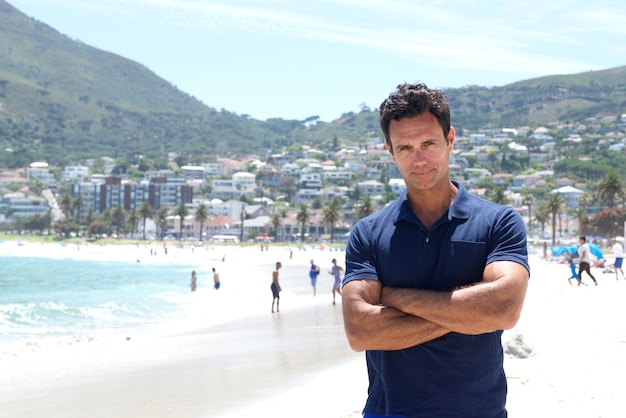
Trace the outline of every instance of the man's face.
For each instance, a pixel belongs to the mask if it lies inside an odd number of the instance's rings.
[[[455,131],[452,127],[446,141],[442,128],[433,114],[426,112],[411,118],[404,118],[398,121],[392,120],[388,129],[392,147],[386,144],[387,148],[403,177],[409,191],[423,191],[430,190],[444,182],[449,182],[449,155],[453,148]]]

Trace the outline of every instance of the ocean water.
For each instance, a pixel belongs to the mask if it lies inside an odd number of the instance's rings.
[[[197,266],[147,264],[123,262],[0,256],[0,342],[9,343],[45,338],[58,338],[63,337],[88,338],[139,330],[155,330],[162,322],[185,318],[189,310],[186,304],[190,290],[188,286],[190,271]]]
[[[308,277],[308,267],[300,267],[309,257],[310,253],[296,254],[303,260],[288,260],[288,250],[277,250],[266,253],[247,252],[233,248],[227,250],[197,249],[193,254],[187,249],[171,249],[168,256],[151,257],[148,249],[133,250],[116,261],[105,253],[99,261],[99,250],[93,247],[81,249],[79,254],[74,248],[63,249],[69,256],[43,254],[39,257],[17,255],[5,242],[0,244],[0,353],[12,353],[16,347],[42,347],[48,344],[72,344],[96,339],[132,337],[140,333],[165,335],[197,329],[249,315],[269,314],[272,299],[269,287],[275,261],[282,260],[281,281],[284,299],[283,306],[313,303]],[[198,274],[198,290],[191,293],[189,284],[192,269]],[[216,267],[220,275],[222,285],[219,290],[214,290],[212,267]],[[327,286],[320,286],[318,296],[330,291],[332,280],[329,274]],[[84,259],[78,258],[77,254],[90,256]]]
[[[73,343],[89,340],[149,333],[165,334],[194,329],[229,320],[241,315],[254,314],[261,309],[258,294],[262,289],[270,301],[269,283],[271,279],[271,266],[245,266],[234,259],[229,263],[221,263],[222,255],[196,250],[197,257],[175,260],[175,250],[171,250],[169,258],[146,257],[138,263],[134,254],[125,261],[38,257],[5,255],[0,250],[0,348],[49,343]],[[211,266],[217,266],[223,285],[219,290],[214,290]],[[198,290],[191,293],[189,284],[192,270],[198,273]],[[269,278],[246,285],[245,277],[258,277],[262,274]]]

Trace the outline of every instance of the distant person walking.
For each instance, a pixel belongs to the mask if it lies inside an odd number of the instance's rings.
[[[613,238],[611,241],[612,246],[611,247],[611,252],[615,258],[614,265],[614,269],[616,277],[616,280],[619,280],[618,270],[622,273],[622,277],[626,280],[626,277],[622,268],[623,260],[623,255],[624,251],[622,245]]]
[[[220,279],[219,274],[214,267],[213,269],[212,267],[213,274],[214,286],[216,290],[220,288]]]
[[[580,285],[582,281],[582,272],[586,272],[591,278],[597,287],[598,284],[595,278],[591,273],[590,268],[591,258],[591,254],[589,245],[586,241],[586,237],[582,236],[578,239],[580,244],[578,248],[579,260],[579,267],[578,271],[579,281],[578,285]]]
[[[279,312],[280,291],[282,290],[279,283],[279,270],[282,266],[281,262],[276,262],[275,268],[273,272],[271,288],[273,296],[272,307],[271,313],[274,313],[274,304],[276,304],[276,312]]]
[[[337,292],[341,297],[341,277],[344,271],[343,267],[339,266],[336,259],[332,259],[332,263],[333,265],[329,274],[332,274],[334,277],[334,281],[332,291],[333,301],[332,305],[336,305],[335,298]]]
[[[318,266],[315,264],[313,259],[310,260],[311,267],[310,265],[309,275],[311,283],[311,285],[313,288],[313,295],[316,296],[316,286],[317,278],[319,274],[320,270]]]
[[[194,269],[191,273],[191,278],[190,287],[192,292],[195,292],[197,287],[197,278],[195,270]]]

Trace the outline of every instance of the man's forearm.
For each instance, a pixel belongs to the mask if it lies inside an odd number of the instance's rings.
[[[427,320],[404,313],[389,307],[363,304],[355,310],[348,306],[344,300],[344,321],[346,333],[351,347],[356,351],[371,350],[399,350],[422,344],[447,334],[449,330]]]
[[[381,303],[411,315],[417,316],[438,324],[451,331],[466,334],[479,334],[502,329],[510,329],[516,324],[520,316],[528,285],[528,272],[524,266],[513,262],[504,261],[492,263],[486,266],[482,281],[475,284],[448,292],[438,292],[426,290],[394,288],[381,288]]]
[[[452,331],[460,333],[474,335],[509,328],[507,312],[509,303],[505,299],[500,300],[495,296],[498,292],[493,283],[482,283],[472,286],[455,290],[451,292],[437,292],[425,290],[394,288],[383,288],[382,295],[382,303],[407,314],[426,319]]]

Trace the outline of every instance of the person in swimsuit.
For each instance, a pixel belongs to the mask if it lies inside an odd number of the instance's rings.
[[[332,263],[333,265],[329,274],[332,274],[334,277],[334,282],[332,290],[333,302],[332,304],[335,305],[336,304],[335,299],[337,292],[341,297],[341,276],[344,270],[341,266],[337,265],[337,260],[332,258]]]
[[[219,274],[217,273],[215,268],[212,268],[213,273],[214,285],[214,286],[216,290],[220,288],[220,281]]]
[[[274,313],[274,304],[276,304],[276,312],[279,312],[280,291],[282,290],[279,283],[279,270],[282,266],[281,262],[276,262],[276,266],[273,272],[271,288],[273,296],[272,307],[271,313]]]
[[[192,292],[195,292],[197,287],[197,278],[195,270],[191,272],[191,278],[190,287]]]

